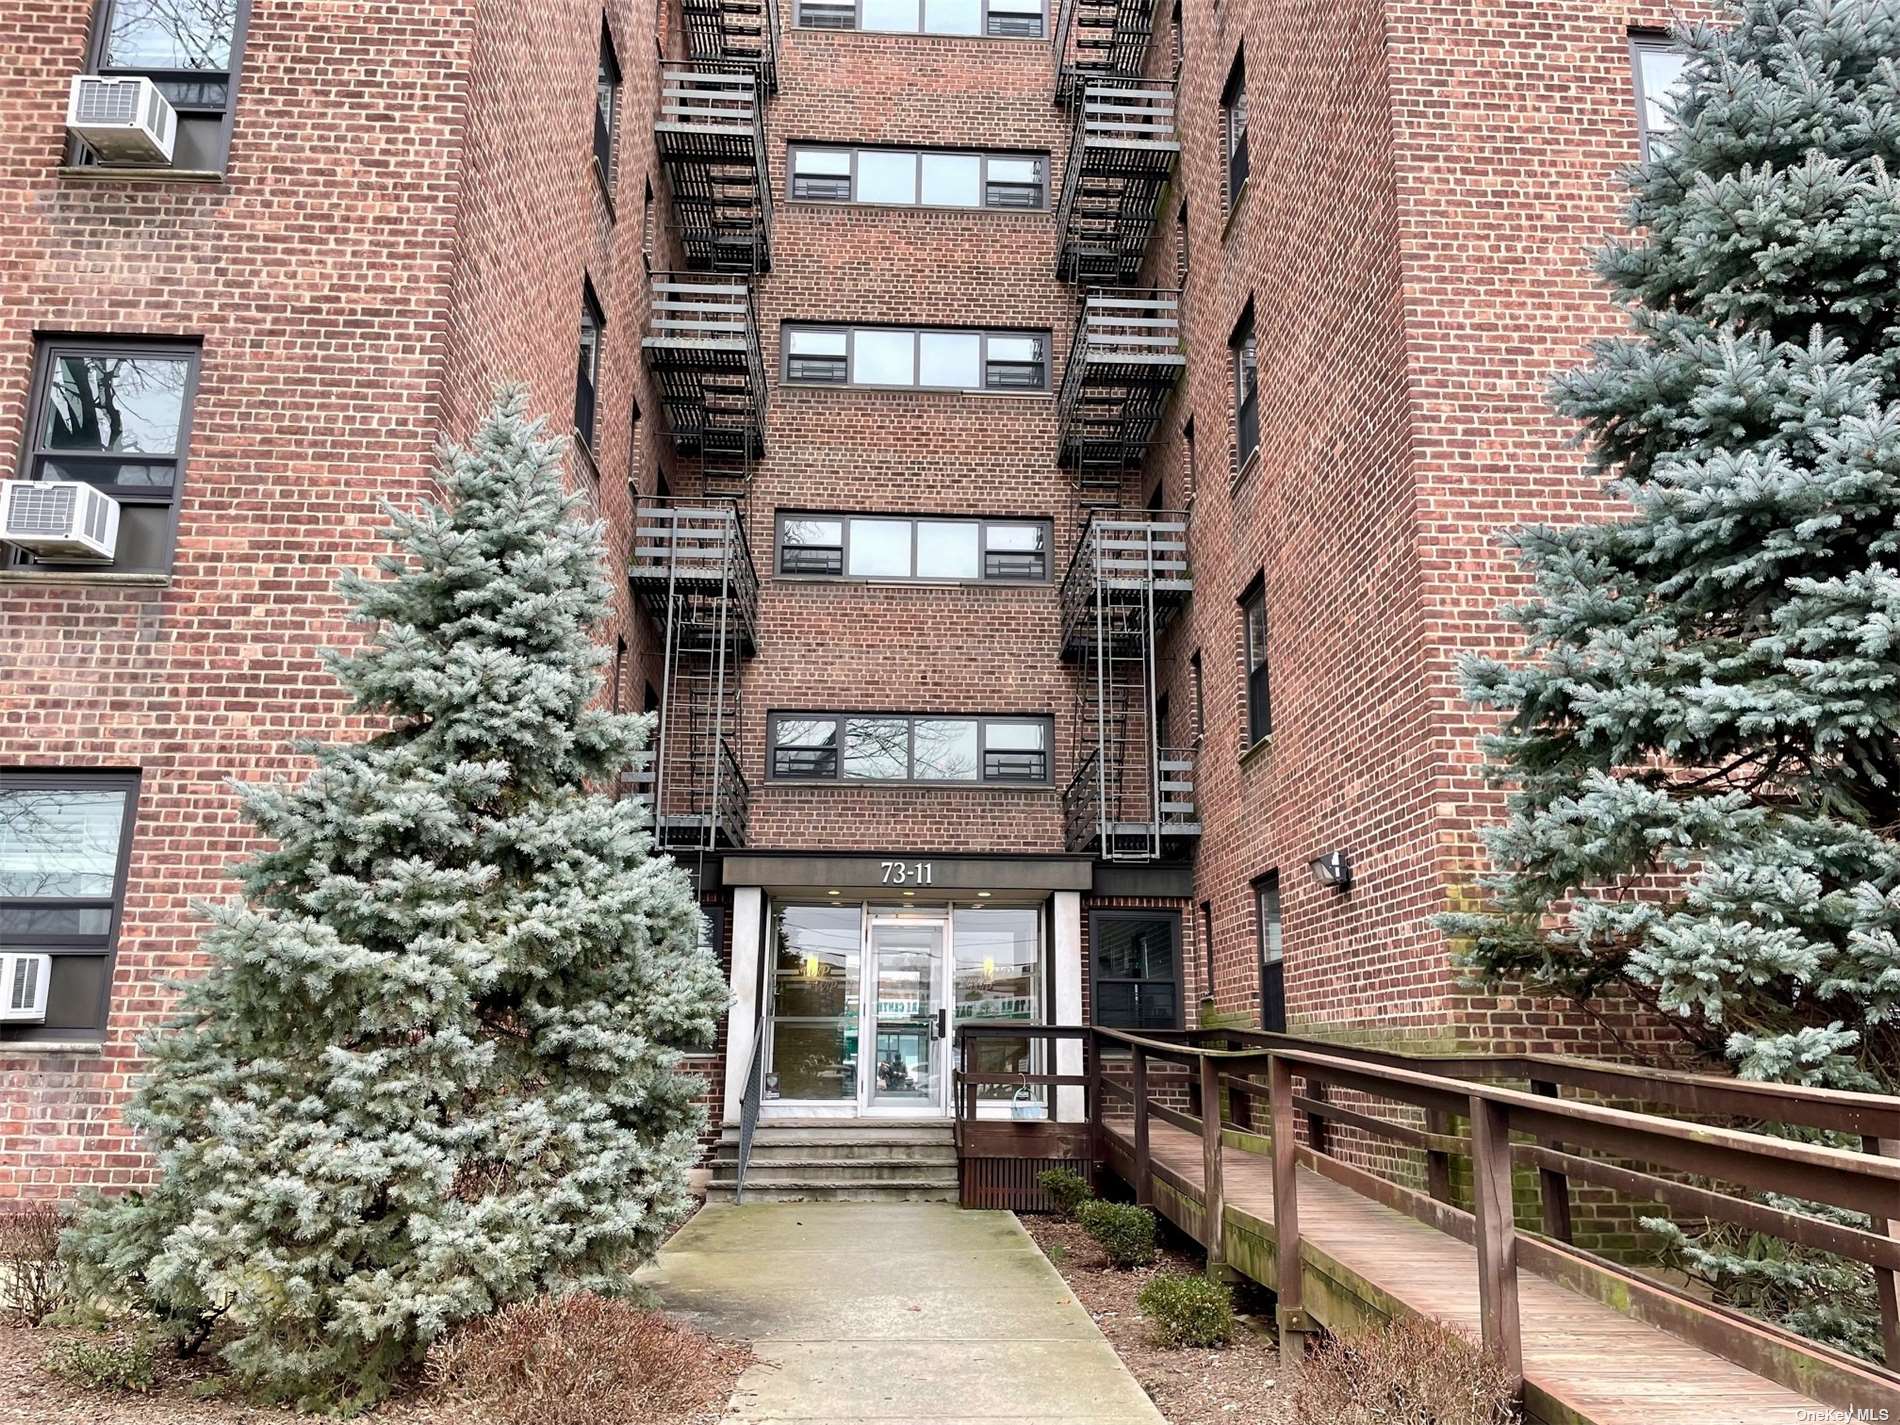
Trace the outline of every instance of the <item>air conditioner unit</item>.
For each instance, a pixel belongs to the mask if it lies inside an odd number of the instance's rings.
[[[81,482],[8,480],[0,482],[0,540],[39,558],[59,562],[110,563],[115,554],[120,512],[118,503],[90,485]]]
[[[46,954],[0,953],[0,1021],[43,1023],[47,1016],[48,990],[50,978],[51,957]]]
[[[177,126],[176,112],[155,83],[144,76],[76,75],[70,91],[67,127],[72,134],[84,141],[103,164],[166,165],[172,162]]]

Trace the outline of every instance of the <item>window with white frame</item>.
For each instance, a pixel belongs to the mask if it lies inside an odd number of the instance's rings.
[[[790,154],[790,197],[799,201],[930,207],[1035,210],[1046,206],[1046,157],[962,151],[793,145]]]
[[[1690,55],[1666,34],[1638,33],[1631,36],[1631,46],[1639,136],[1643,159],[1652,159],[1675,125],[1667,104],[1688,63]]]
[[[783,378],[787,383],[962,391],[1043,391],[1049,388],[1048,333],[869,326],[786,325],[783,329]]]

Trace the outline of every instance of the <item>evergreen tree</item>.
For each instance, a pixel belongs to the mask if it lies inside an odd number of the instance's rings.
[[[240,787],[246,817],[274,843],[239,870],[244,901],[207,909],[209,972],[184,990],[182,1016],[151,1043],[153,1063],[130,1116],[159,1155],[163,1178],[151,1193],[92,1202],[68,1237],[66,1250],[96,1290],[132,1292],[184,1337],[200,1338],[215,1320],[233,1333],[222,1354],[240,1383],[256,1393],[321,1405],[363,1405],[444,1328],[541,1290],[619,1290],[689,1205],[685,1180],[703,1118],[674,1046],[710,1039],[726,997],[684,872],[653,852],[645,806],[595,793],[645,747],[647,720],[598,710],[603,655],[588,634],[608,609],[601,527],[576,522],[560,479],[561,445],[525,419],[522,394],[499,397],[470,449],[444,452],[439,476],[448,504],[390,516],[403,553],[378,560],[383,579],[345,575],[341,591],[372,633],[360,649],[328,660],[358,709],[388,726],[369,740],[311,748],[316,767],[302,785]]]
[[[1506,715],[1490,757],[1512,789],[1508,821],[1492,833],[1484,910],[1443,918],[1481,978],[1581,999],[1618,989],[1675,1023],[1696,1049],[1751,1078],[1858,1089],[1900,1086],[1900,450],[1900,69],[1900,4],[1893,0],[1745,0],[1727,24],[1679,34],[1692,59],[1674,100],[1675,133],[1630,174],[1632,236],[1608,246],[1597,265],[1633,327],[1557,384],[1557,408],[1583,422],[1597,466],[1635,509],[1617,522],[1515,534],[1536,594],[1517,614],[1536,662],[1476,661],[1465,670],[1470,695]],[[1871,1273],[1848,1264],[1663,1226],[1684,1262],[1727,1297],[1806,1332],[1876,1354]]]

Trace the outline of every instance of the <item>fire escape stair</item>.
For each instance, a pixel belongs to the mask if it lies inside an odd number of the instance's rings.
[[[1054,37],[1057,103],[1072,105],[1091,82],[1140,77],[1155,28],[1158,0],[1063,0]]]
[[[742,493],[764,448],[767,384],[750,277],[733,274],[660,272],[653,275],[648,334],[642,342],[649,370],[658,388],[675,447],[681,454],[699,457],[708,493]]]
[[[1140,274],[1146,247],[1155,225],[1157,205],[1180,153],[1175,121],[1175,86],[1166,82],[1116,81],[1089,83],[1078,107],[1057,221],[1060,238],[1057,267],[1060,280],[1117,285],[1130,283]]]
[[[682,20],[688,56],[700,64],[749,66],[757,73],[762,90],[770,95],[778,92],[779,15],[775,0],[682,0]]]
[[[690,270],[750,274],[770,270],[772,208],[762,111],[763,96],[756,70],[744,67],[718,69],[699,62],[666,62],[660,65],[660,107],[655,129],[656,152],[667,178],[686,262]]]
[[[1124,473],[1142,464],[1169,398],[1187,365],[1180,343],[1180,293],[1165,289],[1100,289],[1086,293],[1058,400],[1059,462],[1070,470],[1083,496],[1117,502]]]

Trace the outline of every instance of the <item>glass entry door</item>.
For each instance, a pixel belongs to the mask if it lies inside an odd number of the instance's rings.
[[[863,1055],[862,1101],[865,1107],[925,1114],[944,1112],[948,1038],[945,960],[948,920],[919,917],[881,918],[874,914],[869,922],[866,953],[870,1015],[869,1054]]]

